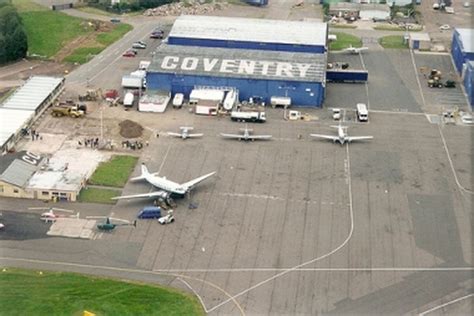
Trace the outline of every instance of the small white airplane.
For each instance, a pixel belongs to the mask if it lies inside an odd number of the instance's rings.
[[[272,138],[272,135],[250,135],[253,131],[253,129],[249,129],[246,124],[246,127],[242,129],[239,129],[244,133],[240,134],[231,134],[221,133],[221,136],[227,138],[242,140],[246,141],[263,140],[268,140]]]
[[[69,215],[59,214],[56,212],[70,213],[74,213],[74,211],[70,210],[63,209],[57,208],[49,208],[48,212],[44,212],[40,215],[40,219],[44,221],[47,223],[51,222],[51,223],[55,222],[58,218],[79,218],[80,213],[78,211],[77,213],[73,215]],[[46,209],[40,207],[36,208],[32,207],[34,208],[28,208],[33,210],[38,209]]]
[[[361,48],[354,47],[351,45],[347,48],[343,49],[344,52],[347,52],[351,54],[358,54],[362,52],[363,51],[368,50],[368,47],[359,47]]]
[[[192,138],[201,137],[205,134],[199,133],[195,133],[193,134],[188,132],[194,129],[195,128],[191,127],[183,126],[185,127],[180,127],[181,133],[170,132],[166,133],[171,136],[178,137],[182,138],[183,140],[188,138]]]
[[[310,136],[317,138],[319,138],[331,140],[335,143],[338,142],[342,145],[346,142],[350,143],[352,141],[373,139],[373,136],[348,136],[346,131],[348,127],[347,126],[343,126],[340,124],[336,126],[330,126],[338,129],[338,135],[336,136],[329,135],[315,134],[310,134]]]
[[[149,183],[161,190],[153,191],[148,193],[113,197],[110,199],[117,200],[123,199],[146,198],[160,198],[167,199],[170,197],[177,197],[182,198],[199,183],[210,177],[217,172],[212,172],[182,184],[177,183],[170,180],[166,179],[166,177],[160,177],[155,173],[150,173],[144,163],[142,163],[141,168],[141,175],[130,179],[132,182],[136,181],[145,180]]]

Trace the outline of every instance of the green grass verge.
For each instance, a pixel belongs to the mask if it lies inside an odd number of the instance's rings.
[[[377,30],[394,31],[398,31],[403,32],[407,30],[405,29],[395,25],[385,25],[381,24],[383,25],[377,25],[372,29]],[[416,27],[409,29],[409,32],[419,32],[423,30],[422,26],[418,26],[420,27]]]
[[[203,309],[195,297],[175,289],[159,286],[134,283],[70,273],[42,271],[37,271],[7,268],[4,272],[0,272],[0,288],[5,290],[0,291],[0,303],[2,307],[1,315],[82,315],[84,310],[100,315],[205,315]]]
[[[87,62],[96,55],[101,52],[104,48],[105,47],[82,47],[84,48],[79,48],[73,51],[73,53],[64,58],[65,63],[66,62],[83,64]]]
[[[127,181],[137,162],[138,158],[133,156],[118,155],[114,155],[109,161],[101,163],[95,171],[91,178],[89,180],[89,184],[100,185],[122,188],[125,185]]]
[[[36,3],[30,0],[12,0],[12,5],[16,7],[19,13],[23,12],[34,11],[47,11],[51,10],[46,6],[43,6]]]
[[[106,204],[115,204],[116,202],[115,200],[111,200],[112,197],[119,196],[122,191],[109,189],[89,187],[87,188],[83,188],[80,192],[78,199],[79,202],[97,203]]]
[[[329,49],[334,51],[341,50],[347,48],[352,45],[352,47],[360,47],[362,46],[362,42],[360,38],[356,36],[349,34],[341,32],[331,32],[331,34],[333,34],[337,36],[337,40],[329,43]]]
[[[49,57],[53,56],[66,44],[79,36],[86,34],[93,31],[86,21],[79,18],[69,16],[60,12],[50,11],[32,11],[19,13],[23,21],[28,38],[28,50],[29,54],[37,54],[43,56]]]
[[[116,14],[99,9],[94,7],[85,6],[81,6],[79,7],[75,7],[75,9],[83,12],[92,14],[97,15],[109,16],[112,17],[112,16],[116,16]]]
[[[401,35],[388,35],[390,36],[385,36],[380,38],[379,40],[379,44],[383,47],[385,48],[404,49],[408,48],[408,43],[404,44],[403,40],[404,40],[403,36]]]
[[[348,24],[329,24],[330,28],[337,28],[354,29],[358,27],[356,25]]]
[[[103,45],[107,46],[111,44],[119,39],[123,37],[122,36],[134,28],[132,26],[128,24],[121,23],[117,25],[116,25],[114,29],[112,31],[105,33],[98,34],[96,38],[96,41]]]

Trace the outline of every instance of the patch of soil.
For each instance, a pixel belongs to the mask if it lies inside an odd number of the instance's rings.
[[[133,121],[129,120],[126,120],[119,123],[120,129],[120,135],[125,138],[137,138],[142,136],[143,128],[141,125]]]

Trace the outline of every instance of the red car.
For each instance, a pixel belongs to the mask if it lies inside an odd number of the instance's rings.
[[[125,57],[135,57],[137,55],[137,51],[133,50],[128,50],[124,52],[122,56]]]

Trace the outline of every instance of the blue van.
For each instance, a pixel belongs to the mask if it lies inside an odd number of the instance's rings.
[[[161,216],[161,208],[156,206],[147,206],[140,210],[140,211],[137,216],[140,219],[147,219],[160,218]]]

